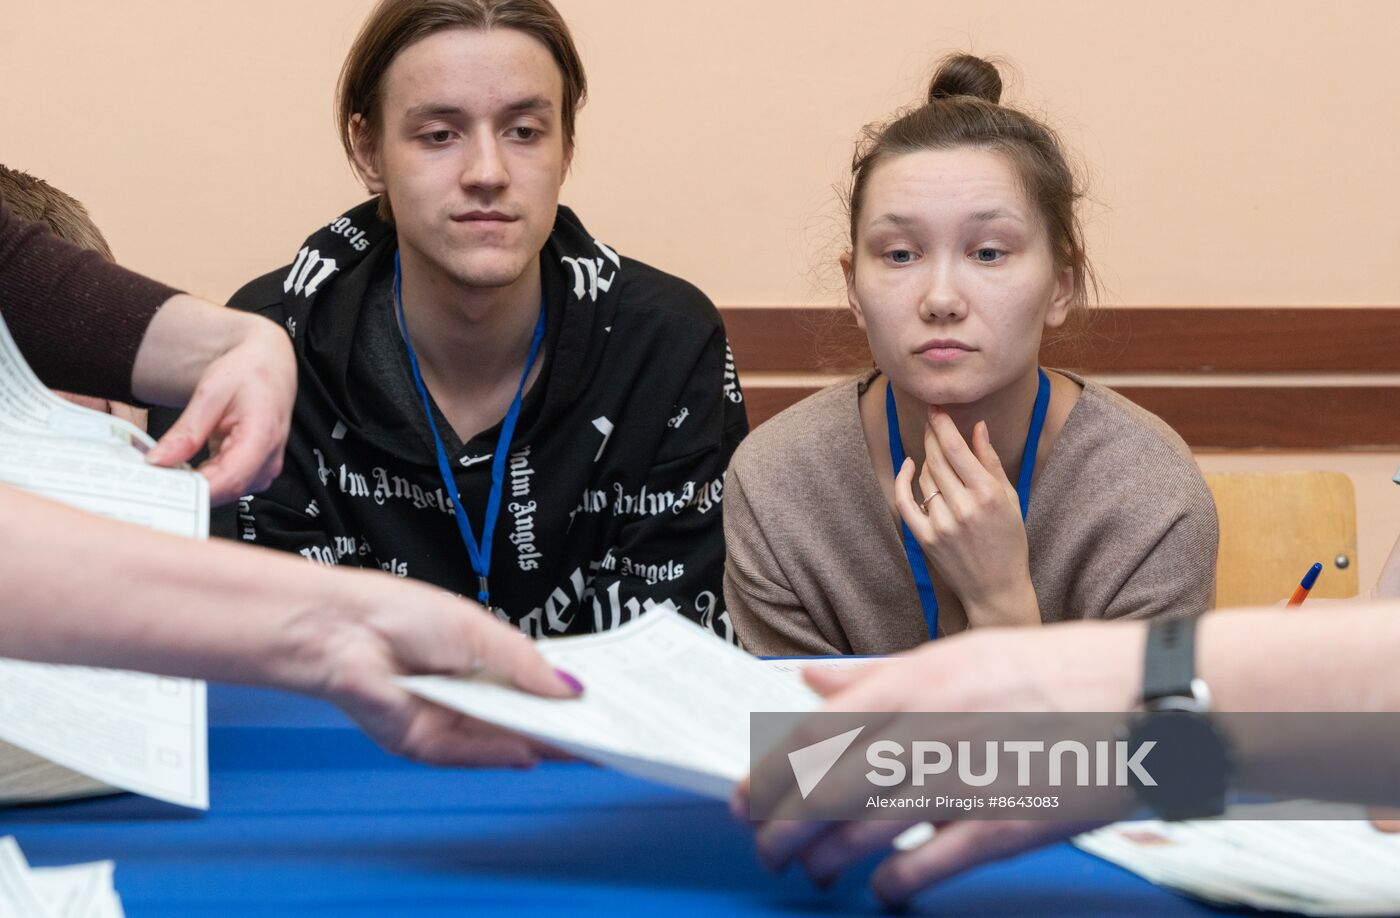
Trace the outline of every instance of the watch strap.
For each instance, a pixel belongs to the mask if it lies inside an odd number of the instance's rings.
[[[1195,633],[1198,616],[1153,621],[1149,624],[1144,659],[1142,700],[1145,705],[1167,696],[1193,696],[1193,682],[1196,673],[1195,654]]]

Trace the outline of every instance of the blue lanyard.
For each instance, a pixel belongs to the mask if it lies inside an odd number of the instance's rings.
[[[414,380],[435,445],[439,470],[446,491],[452,501],[459,530],[468,552],[473,570],[478,579],[478,602],[489,607],[489,588],[488,577],[491,564],[492,544],[502,498],[504,474],[514,431],[520,415],[524,389],[530,372],[538,356],[546,325],[546,305],[543,299],[526,362],[516,393],[502,424],[491,466],[491,484],[480,543],[476,540],[452,473],[447,455],[433,417],[430,400],[408,332],[401,296],[401,270],[399,254],[395,252],[394,294],[397,316],[407,350]]]
[[[1038,389],[1024,447],[1021,467],[1016,488],[1023,521],[1027,515],[1038,446],[1045,420],[1050,392],[1048,376],[1038,367]],[[923,548],[907,526],[901,519],[902,539],[906,555],[913,574],[931,640],[938,637],[938,603]],[[891,459],[896,477],[906,457],[902,442],[892,387],[887,383],[886,407]]]

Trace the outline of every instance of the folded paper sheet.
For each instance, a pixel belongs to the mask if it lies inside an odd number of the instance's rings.
[[[656,609],[619,628],[594,635],[541,641],[541,652],[553,664],[576,676],[586,687],[583,697],[567,700],[542,699],[489,680],[442,677],[405,677],[399,681],[413,692],[448,707],[535,738],[576,756],[635,775],[723,800],[749,769],[749,714],[756,711],[802,712],[816,708],[820,699],[788,671],[780,671],[722,641],[669,609]]]
[[[1152,821],[1121,823],[1076,838],[1079,847],[1134,872],[1154,883],[1219,904],[1242,905],[1314,915],[1392,915],[1400,913],[1400,836],[1375,831],[1357,807],[1357,821],[1330,819],[1277,821],[1220,819],[1171,823]]]
[[[123,918],[123,911],[113,885],[113,862],[106,861],[62,867],[31,868],[13,837],[0,838],[0,915],[22,918]]]

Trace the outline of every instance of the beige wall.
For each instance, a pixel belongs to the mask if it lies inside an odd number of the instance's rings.
[[[1390,175],[1400,157],[1400,85],[1391,66],[1400,8],[1395,2],[1020,2],[897,0],[560,0],[582,47],[595,92],[581,119],[578,163],[565,194],[601,238],[694,280],[723,304],[828,302],[835,291],[811,284],[811,274],[834,255],[842,229],[831,187],[842,179],[857,128],[920,95],[935,57],[955,48],[1002,55],[1020,72],[1012,97],[1048,114],[1083,157],[1097,204],[1090,215],[1090,239],[1112,302],[1135,305],[1400,304],[1400,185]],[[287,261],[309,229],[356,199],[356,188],[340,156],[330,117],[334,76],[369,0],[66,0],[60,4],[2,0],[0,12],[0,160],[42,173],[88,202],[128,263],[218,298],[252,276]]]
[[[1112,302],[1129,305],[1400,304],[1400,185],[1391,174],[1400,157],[1400,86],[1392,67],[1400,2],[1029,2],[894,0],[558,0],[579,37],[594,92],[580,122],[580,150],[565,196],[600,239],[695,281],[722,305],[834,303],[829,267],[843,231],[831,186],[841,181],[858,126],[920,96],[935,57],[960,48],[1002,56],[1016,66],[1011,98],[1047,114],[1082,157],[1095,203],[1088,213],[1090,244]],[[214,298],[226,298],[242,281],[286,262],[307,233],[358,198],[332,129],[334,75],[370,0],[68,0],[61,4],[0,0],[0,161],[39,173],[87,202],[123,262]],[[1353,472],[1363,507],[1363,583],[1400,527],[1400,495],[1385,475],[1400,457],[1341,455],[1207,461],[1315,463]]]

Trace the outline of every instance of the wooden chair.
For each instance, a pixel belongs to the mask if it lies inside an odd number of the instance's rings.
[[[1275,604],[1288,597],[1312,563],[1321,562],[1324,567],[1311,595],[1330,598],[1352,597],[1358,593],[1356,502],[1351,478],[1339,472],[1295,472],[1265,473],[1212,473],[1205,476],[1215,498],[1220,520],[1220,549],[1216,583],[1216,607]]]

